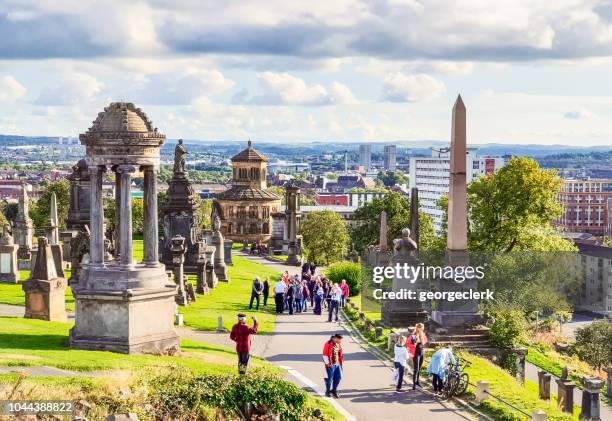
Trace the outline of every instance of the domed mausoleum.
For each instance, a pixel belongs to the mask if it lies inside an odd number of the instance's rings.
[[[235,241],[268,241],[271,236],[271,215],[279,211],[281,204],[281,198],[276,194],[267,190],[266,176],[267,172],[267,158],[253,148],[250,139],[247,148],[231,158],[233,171],[232,187],[218,196],[213,205],[213,216],[218,215],[221,221],[221,232],[225,238]]]

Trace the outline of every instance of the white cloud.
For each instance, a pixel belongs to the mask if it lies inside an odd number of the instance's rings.
[[[383,83],[383,91],[382,96],[384,100],[395,102],[417,102],[429,100],[437,97],[445,91],[445,87],[444,83],[427,74],[405,74],[396,72],[387,74],[384,78]]]
[[[287,73],[264,72],[257,74],[262,93],[254,96],[246,101],[248,102],[260,105],[298,105],[309,106],[342,105],[357,104],[357,100],[351,91],[347,86],[337,82],[332,83],[331,87],[327,88],[321,85],[307,85],[305,81]]]
[[[580,108],[580,109],[569,111],[564,114],[564,118],[569,119],[589,119],[593,117],[594,115],[592,112],[585,108]]]
[[[27,89],[12,76],[10,75],[6,75],[1,77],[0,78],[0,102],[11,102],[20,99],[26,95]]]
[[[69,71],[63,71],[57,79],[49,79],[46,85],[35,102],[35,104],[47,106],[50,105],[73,105],[90,99],[102,92],[103,88],[102,84],[94,76],[84,73],[73,73]]]

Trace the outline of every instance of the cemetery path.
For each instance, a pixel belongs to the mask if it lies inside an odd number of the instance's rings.
[[[263,356],[269,361],[287,370],[289,380],[319,395],[323,395],[325,371],[322,363],[321,352],[324,344],[334,332],[344,334],[343,348],[345,356],[344,373],[339,392],[340,396],[338,400],[328,399],[350,420],[379,421],[394,420],[467,420],[475,417],[450,403],[439,401],[426,391],[413,391],[405,384],[405,391],[397,393],[390,379],[391,370],[361,346],[342,325],[334,322],[328,324],[326,315],[317,316],[309,312],[290,316],[285,314],[277,317],[275,331],[265,349]],[[280,271],[289,270],[292,275],[299,269],[244,254],[247,258]],[[262,338],[256,336],[254,343]]]

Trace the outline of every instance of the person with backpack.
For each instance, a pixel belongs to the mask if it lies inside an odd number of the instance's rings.
[[[337,390],[342,377],[343,365],[343,354],[341,342],[343,338],[341,334],[335,334],[325,343],[322,355],[325,366],[327,376],[325,380],[326,391],[324,396],[328,397],[333,396],[335,399],[339,397]]]
[[[396,387],[396,391],[400,393],[403,383],[403,379],[409,356],[408,350],[406,346],[406,339],[404,336],[400,336],[397,341],[394,347],[394,365],[396,369],[397,376]]]
[[[424,330],[424,325],[421,323],[417,323],[413,332],[408,339],[407,346],[408,352],[412,359],[413,363],[413,385],[412,389],[415,390],[417,386],[420,388],[419,378],[422,365],[423,365],[424,353],[424,348],[427,343],[427,337]]]

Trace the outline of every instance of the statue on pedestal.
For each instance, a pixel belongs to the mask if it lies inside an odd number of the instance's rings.
[[[183,144],[183,140],[179,139],[177,144],[175,148],[174,167],[174,174],[183,174],[186,172],[185,165],[185,156],[187,153]]]

